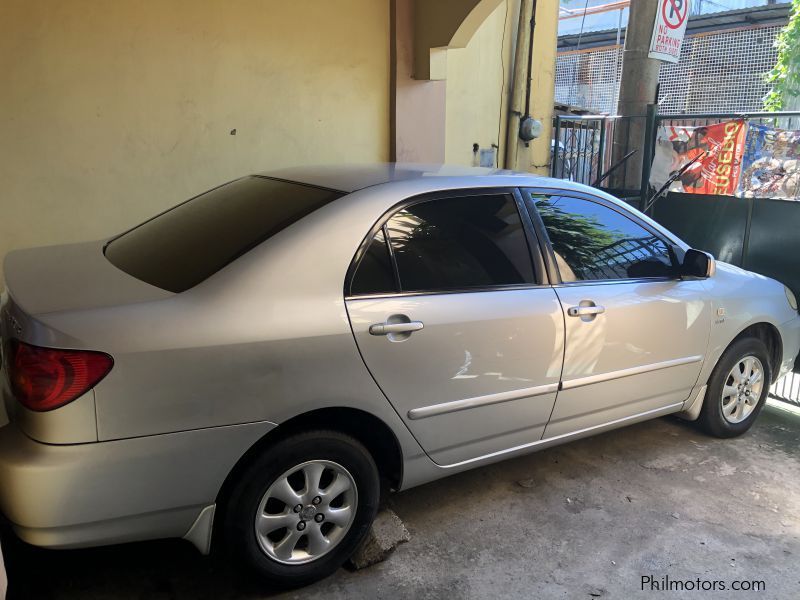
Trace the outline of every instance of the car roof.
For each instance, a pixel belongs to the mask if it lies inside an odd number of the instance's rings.
[[[498,186],[509,185],[509,177],[513,181],[512,185],[531,185],[572,189],[581,187],[569,182],[543,177],[527,173],[498,169],[435,164],[397,163],[373,163],[369,164],[335,164],[295,167],[263,172],[258,175],[316,186],[349,193],[378,185],[424,179],[429,183],[432,190],[438,188],[469,187],[473,185],[487,186],[495,181]]]
[[[371,163],[367,164],[331,164],[288,168],[260,173],[256,175],[325,188],[349,194],[369,187],[389,185],[400,185],[415,194],[463,188],[494,187],[530,187],[579,192],[602,198],[637,216],[673,242],[686,249],[691,247],[661,225],[629,204],[599,189],[575,182],[536,175],[530,173],[498,169],[438,164],[396,163]]]

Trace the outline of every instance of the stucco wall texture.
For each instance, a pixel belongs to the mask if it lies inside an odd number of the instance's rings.
[[[165,0],[160,2],[80,0],[2,0],[0,10],[0,257],[12,248],[104,238],[125,229],[170,206],[218,184],[250,172],[303,163],[388,160],[389,150],[389,2],[370,0],[309,0],[302,2],[243,0]]]
[[[248,173],[299,164],[386,161],[393,152],[399,160],[446,162],[470,166],[473,161],[472,144],[500,146],[499,162],[503,164],[519,0],[504,0],[483,22],[465,46],[447,52],[447,81],[412,80],[413,10],[411,0],[308,0],[302,3],[273,0],[162,0],[158,2],[83,0],[1,0],[0,15],[0,257],[15,248],[108,238],[202,191]],[[549,158],[557,13],[557,3],[538,3],[531,113],[545,125],[540,139],[520,151],[516,168],[544,172]],[[391,7],[396,8],[396,68],[392,90]]]
[[[507,107],[512,85],[517,24],[520,0],[505,0],[483,22],[465,48],[449,50],[447,58],[446,118],[446,161],[455,164],[472,164],[474,142],[483,148],[490,148],[493,143],[499,146],[499,166],[503,167],[508,121]],[[527,147],[520,143],[516,169],[548,175],[552,125],[555,63],[558,21],[558,2],[538,2],[532,64],[531,115],[542,122],[542,135]]]

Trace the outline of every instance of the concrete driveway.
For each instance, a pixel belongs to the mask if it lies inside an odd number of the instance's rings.
[[[359,572],[340,571],[333,577],[303,590],[273,597],[318,599],[345,598],[645,598],[800,598],[800,417],[769,405],[749,435],[729,441],[710,438],[676,419],[660,419],[455,476],[393,496],[391,504],[411,532],[412,541],[401,546],[387,562]],[[11,598],[64,599],[254,599],[274,596],[218,560],[199,556],[186,542],[168,541],[80,551],[42,551],[5,538]],[[641,592],[642,578],[723,582],[729,589],[716,592]],[[730,592],[733,581],[763,580],[766,590],[758,592]]]

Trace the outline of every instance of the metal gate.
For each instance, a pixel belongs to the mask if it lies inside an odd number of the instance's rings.
[[[799,406],[800,406],[800,375],[793,373],[789,373],[770,387],[770,397]]]
[[[551,155],[550,172],[552,177],[576,182],[601,188],[619,197],[635,201],[641,193],[639,189],[627,189],[614,183],[618,181],[626,181],[629,167],[637,160],[641,161],[638,150],[625,160],[624,150],[629,146],[630,128],[625,126],[632,121],[641,121],[646,117],[625,117],[609,115],[557,115],[554,120],[553,139],[551,143]],[[625,136],[617,135],[617,131],[625,131]]]

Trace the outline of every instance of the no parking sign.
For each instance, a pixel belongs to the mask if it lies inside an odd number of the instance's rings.
[[[675,63],[679,61],[680,51],[688,20],[690,0],[658,0],[658,8],[648,57]]]

